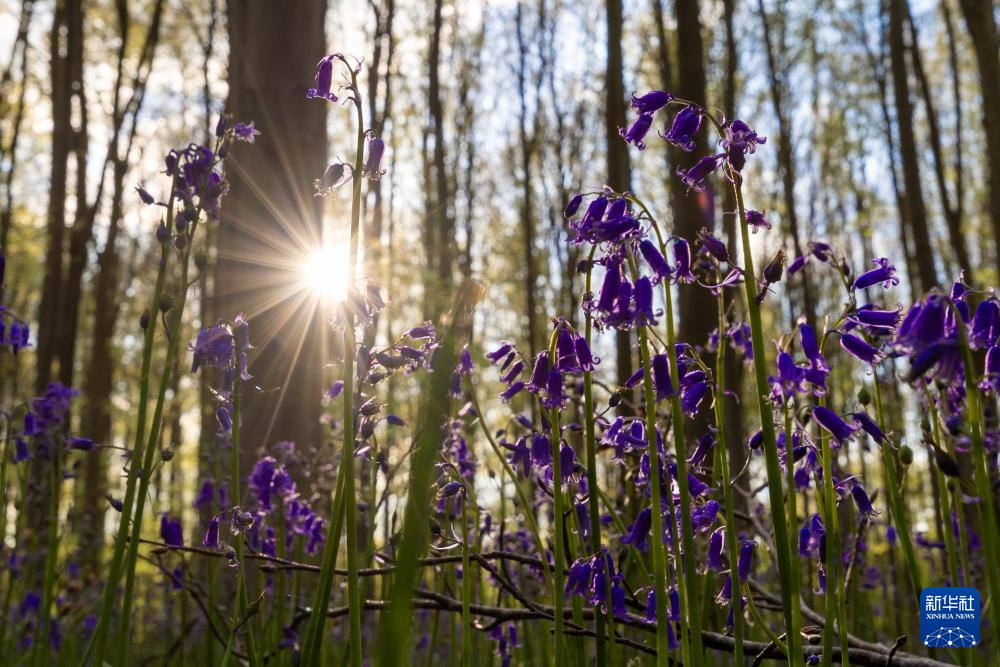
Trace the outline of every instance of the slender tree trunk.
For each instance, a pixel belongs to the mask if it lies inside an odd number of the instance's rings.
[[[802,256],[804,252],[795,202],[796,168],[793,149],[794,143],[791,120],[788,115],[786,107],[787,90],[785,86],[786,74],[778,64],[778,53],[784,53],[786,49],[783,39],[779,39],[777,44],[774,43],[769,19],[762,0],[758,0],[758,11],[763,29],[765,51],[767,56],[770,94],[775,118],[778,124],[777,149],[778,165],[782,180],[783,218],[786,233],[790,237],[795,256]],[[798,273],[802,298],[802,304],[807,322],[811,325],[815,325],[815,305],[808,271],[802,271]],[[780,18],[784,22],[783,9]],[[784,34],[783,28],[779,33]]]
[[[904,27],[907,10],[906,0],[889,0],[889,18],[888,37],[898,133],[909,228],[913,235],[916,266],[922,292],[926,291],[938,284],[921,181],[918,153],[913,126],[913,112],[905,54]]]
[[[990,227],[996,246],[997,266],[1000,266],[1000,60],[998,56],[998,37],[992,0],[960,0],[960,5],[974,48],[980,81],[983,124],[986,142],[986,160],[988,168],[989,216]]]
[[[927,118],[928,133],[933,159],[934,174],[943,213],[955,261],[960,269],[971,279],[971,264],[967,247],[962,231],[962,214],[961,203],[952,197],[947,182],[946,171],[947,167],[943,153],[939,121],[934,98],[923,64],[917,30],[908,3],[903,3],[906,14],[906,21],[910,31],[910,50],[911,60],[919,87]],[[960,107],[960,98],[955,102]]]
[[[436,320],[449,303],[449,294],[453,291],[454,249],[454,224],[451,216],[449,186],[446,164],[444,139],[444,111],[441,94],[440,69],[444,0],[434,0],[432,28],[429,50],[428,103],[433,141],[429,174],[432,180],[426,196],[434,198],[429,204],[425,232],[433,241],[426,259],[428,264],[425,312],[429,319]]]
[[[517,75],[519,102],[519,121],[520,159],[522,186],[522,200],[520,210],[520,219],[524,248],[525,283],[527,348],[533,358],[538,349],[537,332],[538,306],[536,297],[537,283],[537,274],[534,248],[535,240],[534,181],[532,170],[535,147],[534,137],[528,130],[528,104],[527,63],[529,56],[525,35],[523,3],[518,2],[516,9],[516,33],[518,49]]]
[[[708,106],[704,44],[700,12],[701,0],[675,0],[677,77],[676,95]],[[680,179],[674,178],[672,182],[674,221],[674,233],[690,242],[695,247],[695,239],[700,228],[713,228],[714,191],[710,186],[702,193],[688,192]],[[680,285],[678,289],[680,318],[679,339],[693,345],[704,345],[717,324],[711,308],[704,308],[704,289],[693,285]],[[702,131],[699,136],[694,153],[673,152],[675,163],[685,167],[707,152],[707,131]]]
[[[219,231],[214,316],[230,320],[242,312],[249,318],[251,342],[256,346],[249,369],[262,392],[246,392],[243,409],[243,461],[252,466],[255,451],[268,448],[278,441],[295,441],[301,450],[320,445],[320,401],[323,379],[322,335],[325,316],[319,298],[308,291],[295,267],[321,246],[322,199],[313,197],[309,184],[323,172],[327,154],[326,103],[305,99],[316,61],[325,54],[325,2],[303,3],[293,11],[281,3],[228,3],[230,48],[228,109],[238,121],[255,121],[261,133],[253,146],[235,146],[227,169],[231,188],[223,207],[223,220]]]
[[[12,49],[9,63],[0,82],[0,91],[6,92],[16,66],[19,71],[19,89],[12,111],[5,95],[0,96],[0,115],[12,117],[9,139],[0,132],[0,148],[3,166],[0,170],[3,184],[3,200],[0,204],[0,252],[6,251],[8,238],[13,224],[13,214],[14,210],[12,186],[17,167],[18,152],[21,136],[21,128],[25,113],[25,99],[27,88],[29,46],[27,36],[33,13],[33,0],[23,0],[18,30]]]
[[[622,31],[623,27],[622,0],[606,0],[607,42],[606,81],[606,104],[605,123],[607,142],[607,153],[608,185],[617,192],[625,192],[631,188],[631,167],[627,144],[621,138],[618,130],[626,125],[626,95],[623,77]],[[628,331],[617,331],[616,336],[616,366],[619,385],[623,383],[633,373],[631,339]]]

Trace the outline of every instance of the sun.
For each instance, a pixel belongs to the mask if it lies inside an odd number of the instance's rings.
[[[343,301],[347,293],[348,272],[349,264],[347,247],[342,245],[332,245],[318,249],[306,257],[301,269],[303,286],[321,297],[334,301]]]

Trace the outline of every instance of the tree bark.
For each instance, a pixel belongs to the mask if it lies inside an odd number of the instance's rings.
[[[1000,60],[998,56],[998,36],[991,0],[960,0],[960,6],[974,47],[981,89],[982,119],[986,143],[986,155],[989,198],[988,209],[990,226],[996,246],[996,263],[1000,267]]]
[[[260,391],[245,391],[243,411],[243,461],[252,466],[255,450],[266,449],[278,441],[295,441],[303,458],[320,443],[320,398],[323,380],[322,348],[324,313],[319,299],[302,286],[296,267],[322,245],[322,200],[314,197],[309,184],[323,172],[327,154],[326,103],[305,98],[317,60],[325,54],[325,2],[303,3],[292,12],[281,3],[235,1],[228,4],[230,49],[228,110],[236,120],[255,121],[261,133],[252,146],[236,145],[227,165],[230,191],[223,205],[223,218],[219,232],[213,315],[230,320],[242,312],[249,318],[251,342],[256,346],[249,368]]]
[[[758,0],[758,11],[763,29],[765,51],[767,57],[770,94],[774,115],[778,125],[778,134],[776,140],[779,172],[782,180],[783,216],[785,231],[791,240],[794,253],[796,257],[804,255],[804,249],[795,202],[796,170],[793,147],[794,143],[791,120],[786,109],[787,90],[785,84],[786,71],[778,63],[778,53],[787,51],[784,39],[779,37],[778,44],[774,43],[770,23],[762,0]],[[815,305],[808,271],[800,271],[798,281],[802,296],[802,304],[807,322],[813,327],[815,323]],[[778,34],[784,35],[783,28]],[[782,14],[781,19],[786,20]]]
[[[518,49],[518,58],[516,72],[518,85],[520,161],[522,185],[522,200],[520,210],[520,222],[523,246],[527,349],[533,358],[538,349],[537,275],[534,247],[535,239],[534,183],[532,170],[535,151],[535,136],[529,131],[528,104],[527,62],[529,55],[525,35],[523,3],[518,2],[516,9],[516,33]]]
[[[704,105],[708,105],[704,45],[700,15],[700,0],[675,0],[677,80],[675,92],[678,96]],[[689,192],[678,177],[672,178],[674,221],[674,233],[696,247],[695,237],[701,228],[713,228],[714,190],[708,186],[703,193]],[[704,345],[716,325],[713,309],[704,307],[704,289],[695,285],[681,285],[677,288],[679,296],[679,339],[693,345]],[[703,129],[698,138],[695,150],[691,154],[674,150],[675,162],[687,167],[699,157],[705,155],[708,149],[707,131]]]
[[[905,19],[908,8],[905,0],[889,0],[889,15],[888,38],[896,113],[896,119],[909,230],[913,236],[916,265],[921,291],[925,292],[938,284],[921,181],[917,147],[913,126],[913,110],[910,93],[904,34]]]
[[[623,27],[622,0],[606,0],[607,42],[606,77],[606,103],[605,124],[607,143],[607,153],[608,185],[617,192],[625,192],[631,188],[631,167],[628,147],[619,134],[619,129],[626,125],[626,96],[623,77],[622,33]],[[623,383],[633,373],[631,338],[628,331],[617,331],[616,336],[616,368],[619,385]]]
[[[947,167],[943,153],[938,113],[934,103],[934,96],[923,65],[917,30],[908,3],[903,3],[906,10],[906,20],[910,33],[910,56],[924,106],[928,127],[928,136],[932,152],[934,173],[939,197],[955,261],[961,271],[971,278],[971,262],[962,229],[962,210],[961,201],[957,196],[953,198],[947,182],[946,171]],[[954,93],[961,94],[955,81]],[[960,97],[955,100],[960,110]],[[956,145],[962,145],[960,139]]]

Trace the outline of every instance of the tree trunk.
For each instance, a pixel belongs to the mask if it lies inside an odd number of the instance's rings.
[[[974,47],[981,88],[982,119],[986,142],[986,159],[988,167],[988,179],[990,228],[996,245],[997,266],[1000,266],[1000,60],[998,56],[998,39],[992,0],[960,0],[961,9]]]
[[[708,106],[704,47],[699,0],[675,0],[676,31],[677,85],[675,93],[680,97]],[[714,228],[713,212],[714,190],[708,186],[703,193],[689,192],[679,178],[672,178],[672,185],[674,220],[674,233],[696,247],[695,239],[700,228]],[[703,345],[716,327],[714,309],[704,307],[704,289],[696,285],[678,286],[680,319],[679,340],[695,345]],[[693,154],[674,150],[675,162],[687,167],[708,150],[707,128],[700,133]]]
[[[428,319],[435,320],[448,308],[449,294],[453,291],[454,239],[454,226],[449,205],[450,191],[446,166],[444,138],[444,111],[441,96],[440,67],[443,24],[443,0],[435,0],[433,10],[432,32],[429,47],[428,108],[429,106],[433,142],[429,175],[432,182],[427,185],[428,208],[425,226],[425,246],[429,252],[426,258],[428,268],[425,286],[425,313]]]
[[[534,187],[532,170],[535,147],[534,136],[529,132],[527,71],[528,47],[525,39],[524,16],[523,4],[519,2],[516,8],[516,33],[518,49],[517,73],[519,108],[519,130],[522,189],[522,200],[520,210],[521,231],[523,238],[524,263],[525,269],[524,279],[526,312],[527,349],[533,359],[538,347],[537,341],[538,323],[536,291],[538,286],[534,247],[535,237]]]
[[[323,380],[322,338],[324,314],[317,298],[306,291],[295,267],[322,244],[322,200],[312,196],[309,184],[323,172],[327,154],[326,104],[304,98],[316,63],[325,53],[325,2],[305,2],[292,11],[279,2],[230,2],[228,6],[230,49],[228,110],[236,120],[255,121],[261,133],[253,146],[236,145],[228,164],[230,191],[223,205],[223,219],[219,232],[213,315],[230,320],[242,312],[249,318],[251,342],[256,346],[249,369],[262,392],[246,391],[243,405],[244,463],[252,465],[254,451],[268,448],[276,441],[295,441],[304,459],[320,442],[320,398]]]
[[[783,215],[782,219],[784,230],[790,238],[795,256],[802,256],[804,252],[795,202],[796,168],[793,151],[794,141],[792,134],[791,122],[786,109],[786,99],[787,91],[784,83],[786,74],[777,62],[777,54],[786,52],[786,46],[783,39],[779,38],[778,45],[774,43],[769,20],[762,0],[758,0],[758,10],[763,29],[764,43],[768,66],[772,107],[778,126],[778,135],[776,139],[779,172],[782,180]],[[802,304],[807,322],[813,327],[815,323],[815,305],[808,271],[802,271],[798,273],[802,298]],[[784,34],[783,28],[779,33]],[[781,16],[782,22],[786,18]]]
[[[921,291],[925,292],[938,284],[937,273],[935,267],[921,182],[918,152],[913,126],[913,113],[905,54],[904,25],[907,11],[906,0],[889,0],[889,16],[888,39],[896,112],[896,123],[898,133],[909,228],[913,236],[916,266],[920,283]]]
[[[948,186],[946,174],[947,167],[943,153],[938,114],[934,102],[934,96],[923,65],[917,30],[907,2],[903,4],[906,11],[906,21],[910,31],[910,49],[911,59],[927,117],[928,133],[933,159],[934,174],[943,213],[955,261],[960,269],[971,279],[971,264],[967,247],[962,231],[962,213],[961,202],[956,197],[954,202]],[[960,97],[955,101],[960,110]],[[959,146],[962,141],[956,141]]]
[[[617,192],[627,192],[631,186],[631,169],[628,147],[619,134],[619,129],[626,125],[626,96],[623,78],[622,32],[623,28],[622,0],[606,0],[607,40],[606,83],[606,110],[605,117],[607,148],[608,185]],[[631,338],[628,331],[617,331],[616,336],[616,366],[619,385],[623,383],[633,373]]]

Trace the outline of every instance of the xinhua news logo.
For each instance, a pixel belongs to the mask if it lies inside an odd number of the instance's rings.
[[[927,587],[920,594],[920,626],[922,643],[928,647],[974,647],[980,642],[980,616],[981,608],[980,595],[977,589],[969,587]]]

